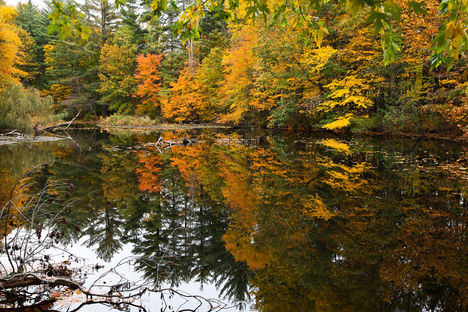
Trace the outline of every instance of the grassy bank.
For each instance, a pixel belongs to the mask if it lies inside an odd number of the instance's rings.
[[[168,123],[162,122],[158,120],[153,120],[146,116],[135,116],[117,115],[113,115],[105,119],[101,119],[97,122],[97,126],[104,128],[116,128],[132,130],[176,130],[183,129],[181,130],[200,129],[225,129],[232,127],[224,125],[218,124],[188,124],[182,123],[178,124],[174,123]]]

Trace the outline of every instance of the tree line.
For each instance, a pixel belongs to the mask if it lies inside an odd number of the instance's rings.
[[[87,0],[83,4],[69,0],[65,3],[53,1],[40,10],[30,2],[16,7],[0,6],[0,48],[2,55],[0,62],[1,109],[0,127],[27,129],[33,123],[45,123],[52,118],[70,118],[82,110],[82,118],[90,120],[113,115],[115,119],[123,115],[147,116],[156,121],[230,124],[244,126],[299,128],[349,129],[356,131],[450,132],[459,135],[468,131],[467,115],[466,14],[468,5],[465,0],[397,1],[368,1],[367,6],[354,1],[316,1],[292,3],[272,2],[228,2],[222,8],[214,1],[198,5],[184,0],[165,3],[128,0],[124,3],[111,3],[107,0]]]

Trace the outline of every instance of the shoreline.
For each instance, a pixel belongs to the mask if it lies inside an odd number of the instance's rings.
[[[118,125],[108,124],[97,122],[95,126],[105,130],[106,128],[111,129],[139,130],[183,130],[206,129],[235,129],[236,127],[226,125],[210,124],[179,124],[163,123],[155,125],[146,125],[142,126],[130,125]]]
[[[294,129],[282,128],[263,128],[267,131],[294,132],[306,133],[311,132],[315,133],[319,132],[331,134],[339,136],[343,135],[359,137],[381,137],[385,138],[392,137],[397,137],[418,140],[434,140],[441,141],[456,142],[464,144],[468,144],[468,136],[459,135],[454,133],[439,134],[435,133],[398,132],[382,131],[370,131],[352,132],[348,130],[328,130],[317,127],[313,127],[309,128]],[[105,130],[108,129],[119,129],[133,131],[156,130],[185,130],[208,129],[229,129],[233,130],[240,129],[255,129],[255,127],[243,126],[237,126],[213,124],[176,124],[164,123],[157,125],[144,126],[124,125],[116,125],[96,123],[95,126]]]
[[[310,128],[300,128],[296,129],[284,128],[261,128],[265,131],[299,133],[305,134],[310,133],[324,133],[333,135],[339,137],[347,136],[348,137],[359,137],[363,138],[368,137],[378,138],[379,137],[384,139],[391,138],[402,138],[414,140],[426,140],[441,141],[457,143],[464,145],[468,145],[468,136],[464,136],[453,132],[444,134],[432,133],[427,133],[405,132],[400,131],[396,132],[384,131],[367,131],[353,132],[349,130],[328,130],[318,127],[312,127]],[[256,127],[227,125],[219,124],[185,124],[165,123],[150,125],[116,125],[97,122],[78,122],[68,129],[70,130],[91,129],[96,128],[112,132],[112,130],[122,130],[139,132],[140,131],[154,131],[161,130],[165,131],[178,130],[197,130],[201,129],[238,130],[252,130]],[[58,138],[51,139],[51,136],[38,136],[23,134],[23,137],[7,136],[0,135],[0,145],[4,145],[19,142],[35,142],[57,140]]]

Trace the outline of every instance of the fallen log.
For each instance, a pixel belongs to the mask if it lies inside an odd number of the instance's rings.
[[[20,133],[15,129],[16,130],[13,130],[9,132],[2,134],[0,134],[0,136],[25,136],[24,134]]]
[[[37,312],[48,311],[46,312],[56,311],[50,309],[54,304],[57,300],[52,298],[51,299],[45,300],[39,303],[31,305],[26,307],[22,306],[23,307],[4,308],[0,308],[0,312]]]
[[[81,287],[80,283],[73,281],[66,277],[62,277],[46,278],[34,273],[26,273],[22,274],[17,274],[10,276],[5,277],[0,279],[0,290],[12,289],[13,288],[33,286],[46,285],[51,287],[64,286],[69,288],[73,290],[80,289]]]
[[[63,123],[58,124],[56,125],[50,126],[43,128],[38,127],[37,123],[34,127],[34,129],[35,133],[42,132],[48,132],[52,133],[57,129],[62,128],[62,130],[67,130],[70,126],[80,114],[81,113],[81,109],[70,121]]]
[[[155,144],[157,146],[162,146],[163,148],[170,147],[174,145],[182,145],[186,146],[192,144],[198,143],[198,141],[185,138],[174,141],[170,141],[164,140],[161,136]]]

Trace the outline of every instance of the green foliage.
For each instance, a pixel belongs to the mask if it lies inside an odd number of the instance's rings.
[[[94,29],[92,33],[93,35],[91,39],[96,41],[96,36],[99,41],[99,46],[101,46],[112,36],[116,29],[119,17],[115,8],[112,3],[107,0],[86,0],[84,4],[81,7],[84,17],[85,22],[87,26]]]
[[[63,107],[69,110],[81,109],[82,111],[91,110],[95,116],[97,109],[103,110],[98,104],[99,96],[98,92],[99,84],[98,70],[100,53],[104,44],[115,32],[118,17],[113,5],[106,1],[94,0],[89,0],[79,7],[82,13],[80,18],[82,23],[93,29],[92,33],[89,34],[89,40],[85,41],[72,37],[65,40],[55,40],[48,46],[47,69],[49,82],[53,87],[58,86],[66,87],[71,93],[65,98],[60,100],[59,107]],[[103,113],[105,116],[105,109]]]
[[[421,126],[420,122],[421,120],[419,107],[413,102],[408,101],[400,105],[396,105],[388,106],[383,115],[381,122],[381,126],[388,131],[397,131],[418,132],[421,130]]]
[[[282,98],[279,102],[276,108],[273,109],[271,113],[270,118],[269,124],[272,126],[281,126],[279,127],[287,126],[293,124],[297,122],[299,118],[299,109],[297,106],[296,101],[290,98]]]
[[[120,6],[120,10],[121,22],[124,26],[125,24],[132,34],[132,43],[136,46],[139,53],[142,52],[150,53],[156,51],[147,51],[146,48],[150,44],[148,36],[151,29],[145,28],[145,30],[142,26],[142,22],[149,22],[152,27],[151,19],[147,20],[143,18],[145,17],[140,13],[142,8],[138,4],[138,0],[128,0]]]
[[[350,122],[351,122],[350,128],[351,132],[356,133],[358,133],[368,131],[379,131],[381,127],[382,123],[382,117],[380,114],[376,114],[368,118],[352,118]]]
[[[26,4],[19,4],[17,8],[16,24],[27,32],[34,39],[34,44],[30,52],[31,61],[23,65],[22,69],[29,74],[24,81],[25,85],[29,85],[39,89],[45,89],[48,85],[48,81],[46,75],[46,68],[44,48],[45,45],[50,43],[54,36],[48,33],[48,26],[50,22],[47,18],[47,11],[41,11],[30,2]]]
[[[98,91],[101,96],[99,103],[109,108],[110,111],[122,114],[128,114],[134,112],[135,108],[134,98],[137,88],[137,84],[133,75],[136,64],[136,47],[131,42],[131,34],[127,27],[121,27],[117,33],[113,42],[107,42],[101,50],[99,65],[99,72],[100,86]]]
[[[87,26],[83,22],[84,14],[79,11],[77,7],[76,3],[69,1],[63,2],[52,0],[53,8],[48,17],[51,19],[51,23],[49,26],[49,31],[58,33],[61,39],[72,37],[78,38],[82,40],[87,40],[92,30]]]
[[[30,132],[35,124],[46,123],[57,120],[58,116],[51,115],[51,110],[53,103],[52,97],[41,97],[38,91],[33,89],[24,89],[19,83],[10,83],[4,90],[0,92],[0,129],[7,129],[11,130],[15,129],[19,131]]]
[[[439,8],[439,14],[442,18],[442,25],[438,34],[434,39],[434,48],[430,60],[433,67],[437,67],[442,63],[447,64],[450,69],[456,60],[464,56],[468,48],[468,35],[467,31],[468,25],[468,1],[464,0],[441,0]]]
[[[195,55],[199,62],[202,62],[203,59],[209,55],[211,50],[215,48],[222,49],[228,48],[230,44],[230,40],[231,36],[228,30],[227,24],[225,20],[221,18],[213,12],[208,12],[203,18],[200,23],[201,33],[200,38],[194,41],[195,47],[194,46]]]
[[[312,1],[293,4],[287,1],[263,2],[232,0],[226,2],[218,0],[180,2],[173,0],[138,1],[87,0],[83,5],[71,0],[54,0],[46,12],[40,12],[30,4],[19,6],[16,23],[27,31],[31,39],[22,30],[16,31],[18,52],[9,54],[15,57],[17,74],[8,74],[24,83],[44,89],[42,94],[51,94],[57,103],[53,110],[65,108],[70,112],[85,108],[91,111],[90,115],[106,117],[108,112],[123,115],[138,113],[174,121],[211,122],[289,127],[315,125],[331,130],[342,128],[410,131],[423,129],[421,114],[428,104],[446,106],[437,108],[433,105],[429,111],[440,111],[443,116],[461,125],[467,110],[462,91],[466,88],[465,59],[463,53],[466,48],[466,0],[424,1],[362,0]],[[141,103],[135,78],[136,57],[141,54],[156,54],[161,56],[157,82],[162,87],[145,92],[145,103]],[[450,78],[444,67],[431,72],[430,63],[435,66],[445,63],[454,67]],[[150,107],[161,106],[152,112],[134,109],[143,105]],[[52,18],[51,34],[46,34],[47,14]],[[431,41],[435,37],[433,54],[429,62]],[[61,35],[68,39],[56,39]]]
[[[225,52],[220,48],[217,47],[212,49],[209,54],[205,57],[200,65],[197,73],[195,77],[196,82],[201,88],[200,92],[204,95],[203,100],[204,104],[199,113],[199,120],[205,122],[210,122],[214,120],[218,109],[219,109],[219,89],[224,77],[224,68],[222,64],[222,60]]]
[[[176,25],[177,30],[183,42],[200,37],[201,23],[207,12],[212,12],[226,20],[238,21],[245,19],[255,21],[261,16],[266,21],[269,15],[273,16],[272,23],[278,23],[284,27],[288,21],[286,17],[289,12],[297,13],[295,23],[301,27],[305,26],[310,30],[306,33],[313,34],[316,43],[320,44],[321,38],[328,32],[322,20],[314,18],[310,20],[304,12],[316,11],[320,12],[332,6],[354,13],[359,12],[366,12],[368,23],[372,24],[376,33],[382,36],[382,47],[384,51],[385,61],[392,60],[400,49],[400,45],[392,36],[394,22],[399,23],[401,18],[402,10],[406,8],[418,14],[426,14],[422,1],[410,1],[404,5],[390,0],[383,1],[379,0],[340,0],[336,2],[316,0],[298,3],[285,1],[273,4],[273,6],[264,1],[249,1],[231,0],[227,2],[220,0],[212,0],[210,1],[194,1],[185,5]],[[465,0],[443,0],[440,5],[439,14],[444,22],[435,41],[434,53],[431,60],[435,68],[444,62],[450,66],[454,60],[463,55],[467,45],[468,37],[466,32],[468,4]],[[86,39],[90,30],[80,22],[81,15],[74,4],[57,0],[53,0],[54,10],[50,15],[53,30],[62,29],[61,34],[65,36],[72,34],[72,26],[76,29],[75,33]],[[152,0],[149,5],[154,15],[161,16],[165,11],[179,9],[179,3],[175,0]],[[115,0],[116,8],[126,1]]]
[[[71,39],[67,41],[57,40],[46,46],[47,54],[46,52],[47,76],[50,85],[59,85],[68,88],[72,93],[60,103],[57,103],[57,109],[67,108],[65,109],[76,110],[80,109],[87,110],[92,110],[98,97],[97,93],[98,81],[97,73],[99,56],[99,46],[97,41],[88,41],[84,43]]]

